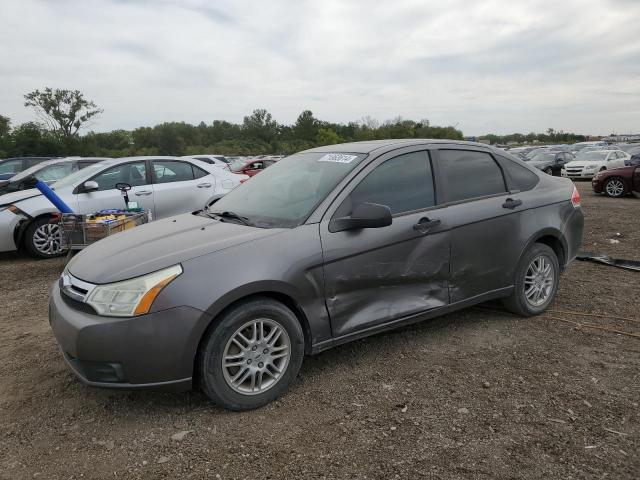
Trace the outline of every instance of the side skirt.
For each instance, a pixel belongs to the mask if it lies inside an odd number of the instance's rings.
[[[460,301],[448,305],[394,320],[383,324],[374,326],[339,337],[323,341],[312,346],[312,354],[316,354],[333,347],[393,329],[409,325],[440,316],[484,302],[496,299],[507,297],[512,293],[514,286],[510,286],[503,288],[494,290]]]

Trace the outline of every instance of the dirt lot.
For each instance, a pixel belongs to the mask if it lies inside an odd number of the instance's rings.
[[[432,321],[353,343],[305,360],[298,382],[282,400],[255,412],[231,413],[213,407],[201,393],[115,392],[84,387],[73,378],[59,354],[47,320],[48,287],[60,274],[64,260],[35,261],[14,254],[0,257],[1,340],[0,359],[0,478],[264,478],[529,478],[577,479],[587,478],[636,479],[640,477],[640,338],[577,325],[588,324],[640,335],[640,273],[575,261],[562,278],[558,299],[548,315],[524,320],[501,311],[496,304],[473,308]],[[592,195],[589,183],[580,183],[586,220],[584,249],[602,252],[616,257],[640,259],[640,199],[610,199]],[[619,243],[608,242],[617,232]]]

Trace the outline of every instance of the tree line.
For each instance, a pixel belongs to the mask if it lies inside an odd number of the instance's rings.
[[[497,144],[529,144],[533,143],[552,144],[570,144],[589,140],[587,136],[561,131],[557,131],[552,128],[548,128],[545,133],[527,133],[529,134],[516,133],[505,135],[488,134],[479,138],[489,140],[492,145]]]
[[[319,120],[310,110],[304,110],[292,125],[280,124],[266,109],[256,109],[239,124],[221,120],[195,125],[183,122],[166,122],[150,127],[140,127],[133,130],[118,130],[80,134],[81,129],[87,126],[104,111],[78,91],[45,88],[31,92],[24,96],[24,106],[34,110],[37,120],[12,127],[9,117],[0,115],[0,157],[19,156],[59,156],[68,155],[117,157],[137,155],[184,155],[210,153],[230,155],[286,154],[323,145],[354,141],[394,138],[436,138],[463,139],[462,132],[453,127],[432,126],[427,120],[415,121],[398,118],[381,123],[368,117],[344,124]]]
[[[141,127],[131,130],[118,130],[80,134],[81,129],[87,129],[103,110],[77,90],[45,89],[24,94],[24,106],[34,110],[37,120],[13,127],[8,117],[0,115],[0,158],[15,156],[62,156],[69,155],[118,157],[138,155],[187,155],[209,153],[228,155],[287,154],[314,147],[345,142],[398,138],[432,138],[462,140],[464,133],[452,126],[434,126],[427,120],[414,121],[398,117],[381,123],[370,117],[347,123],[337,123],[320,120],[309,110],[303,110],[292,125],[280,124],[266,109],[256,109],[240,123],[216,120],[210,123],[201,122],[197,125],[181,122],[166,122],[150,127]],[[569,143],[585,140],[584,136],[549,129],[543,134],[486,135],[482,137],[493,144],[520,143]]]

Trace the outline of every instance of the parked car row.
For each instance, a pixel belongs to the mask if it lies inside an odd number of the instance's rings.
[[[621,150],[595,150],[587,151],[584,149],[574,160],[565,164],[561,172],[562,176],[575,179],[591,179],[596,173],[625,166],[625,161],[629,160],[632,156]]]
[[[52,159],[54,157],[20,157],[18,158],[12,158],[0,159],[0,180],[7,180],[19,173],[44,161]]]
[[[131,157],[118,159],[67,159],[54,162],[44,167],[75,165],[75,171],[51,184],[57,195],[76,213],[91,213],[102,209],[123,208],[125,204],[117,184],[127,184],[131,189],[127,194],[139,207],[149,211],[155,219],[200,209],[223,196],[248,178],[195,159],[175,157]],[[50,223],[51,217],[57,210],[36,188],[19,189],[0,197],[0,252],[24,248],[28,253],[36,257],[45,258],[59,255],[62,251],[62,242],[58,225]]]
[[[0,181],[0,195],[16,191],[34,188],[39,179],[49,185],[71,174],[88,166],[109,159],[102,157],[68,157],[42,161],[20,172],[8,179]]]

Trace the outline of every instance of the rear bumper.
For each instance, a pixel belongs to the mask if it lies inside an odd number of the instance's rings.
[[[564,267],[565,269],[573,259],[574,260],[577,255],[582,244],[584,225],[584,216],[581,208],[574,208],[573,212],[569,217],[565,227],[564,235],[567,247],[567,256]]]
[[[49,310],[50,325],[62,351],[65,360],[73,372],[82,382],[93,386],[126,389],[159,389],[182,390],[191,388],[194,362],[200,337],[197,333],[201,331],[196,325],[209,320],[208,315],[196,309],[183,306],[133,318],[117,318],[100,316],[80,310],[73,301],[63,297],[57,282],[52,289]]]

